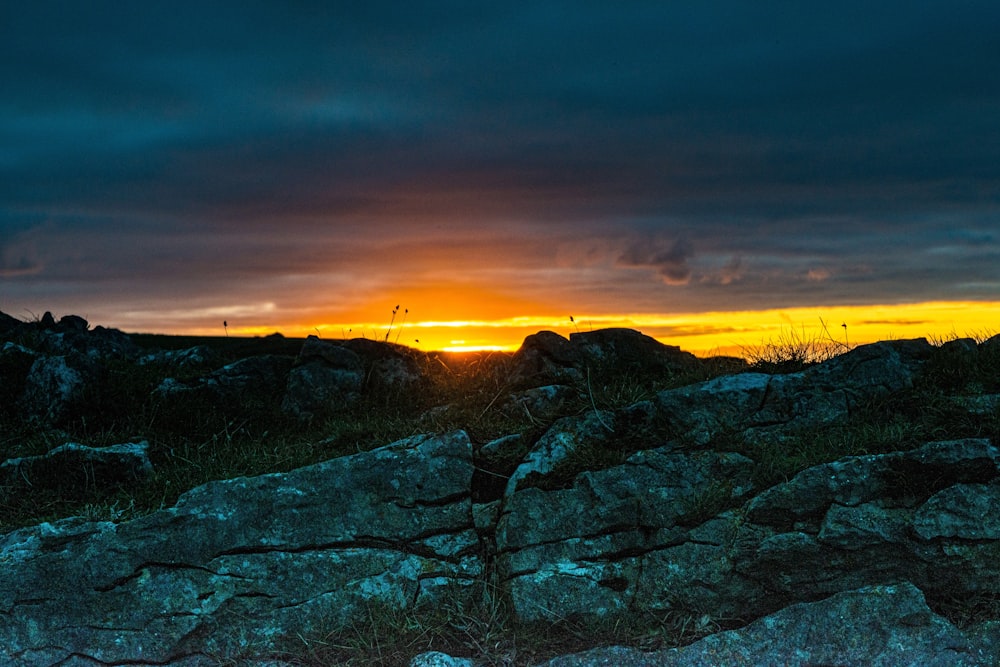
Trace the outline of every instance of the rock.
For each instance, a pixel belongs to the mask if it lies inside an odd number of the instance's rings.
[[[397,608],[439,607],[443,595],[460,599],[469,584],[483,575],[469,492],[473,469],[469,439],[460,431],[446,435],[413,437],[386,447],[284,473],[209,483],[184,494],[175,506],[126,523],[90,522],[73,519],[21,529],[0,537],[0,613],[0,644],[6,649],[0,665],[109,664],[217,664],[206,656],[264,655],[300,643],[297,636],[332,632],[366,619],[367,605],[381,604]]]
[[[60,319],[58,323],[48,327],[44,327],[37,347],[39,351],[52,355],[77,355],[95,359],[108,359],[112,358],[133,359],[138,356],[139,350],[130,337],[120,331],[99,326],[91,330],[87,321],[79,316],[69,315]]]
[[[579,367],[583,359],[578,347],[573,345],[569,340],[554,332],[548,331],[541,331],[525,338],[521,346],[511,360],[511,384],[516,387],[534,387],[546,385],[571,383],[582,380],[584,376]]]
[[[740,629],[714,634],[685,647],[648,653],[621,647],[595,650],[551,660],[539,667],[596,667],[600,665],[615,665],[619,667],[714,667],[718,665],[752,665],[756,666],[815,665],[876,666],[967,667],[995,665],[994,656],[975,644],[952,624],[930,610],[919,589],[906,582],[895,585],[873,586],[840,593],[820,602],[796,604]]]
[[[382,341],[355,338],[343,341],[342,346],[360,356],[365,369],[366,381],[369,386],[399,391],[411,389],[425,378],[421,369],[414,356],[416,354],[412,349]]]
[[[279,395],[286,382],[292,363],[290,359],[277,355],[258,355],[236,361],[199,378],[189,381],[181,381],[171,378],[165,378],[153,393],[161,399],[185,399],[191,401],[212,401],[221,402],[231,405],[237,405],[249,398],[258,398]]]
[[[425,378],[411,351],[391,343],[362,339],[332,342],[310,336],[303,345],[289,378],[282,408],[284,412],[303,422],[330,416],[358,401],[363,391],[378,391],[396,394],[412,390]]]
[[[354,352],[341,346],[310,336],[305,343],[289,375],[282,406],[284,412],[303,422],[330,415],[357,401],[364,384],[365,370],[361,358]]]
[[[416,655],[410,663],[410,667],[475,667],[473,660],[466,658],[457,658],[441,652],[434,651]]]
[[[626,613],[632,606],[642,610],[709,609],[723,617],[753,618],[792,604],[868,585],[907,578],[939,600],[1000,587],[1000,525],[990,517],[1000,516],[1000,452],[987,440],[932,442],[917,450],[846,458],[807,469],[789,481],[753,495],[753,462],[739,454],[707,450],[681,451],[669,446],[636,452],[622,465],[578,474],[569,488],[544,489],[518,483],[507,489],[496,531],[497,559],[520,619],[549,620],[574,615],[599,617]]]
[[[63,331],[86,332],[89,328],[89,324],[86,319],[75,315],[66,315],[61,318],[56,327]]]
[[[719,434],[730,428],[749,427],[764,401],[773,379],[771,375],[755,373],[745,373],[731,376],[724,376],[693,385],[660,392],[652,404],[655,409],[655,418],[661,422],[666,433],[679,440],[698,446],[706,445]]]
[[[666,345],[633,329],[621,328],[609,328],[593,331],[577,332],[570,335],[570,343],[577,347],[585,358],[594,362],[602,362],[622,372],[637,371],[647,372],[654,371],[675,371],[696,369],[701,363],[693,354],[682,351],[679,347]]]
[[[497,562],[509,587],[517,615],[524,620],[551,620],[574,615],[601,616],[620,614],[634,603],[642,609],[668,608],[671,600],[720,604],[732,610],[734,601],[721,599],[740,588],[725,557],[724,539],[729,525],[700,526],[705,519],[735,504],[751,490],[751,461],[736,453],[678,452],[663,448],[635,453],[623,465],[579,475],[569,489],[520,488],[506,497],[496,530]],[[700,530],[698,539],[689,535]]]
[[[147,454],[148,442],[141,442],[99,447],[91,447],[75,443],[67,443],[51,450],[47,454],[6,460],[0,466],[0,486],[15,487],[23,493],[25,488],[59,490],[67,497],[81,496],[87,492],[134,485],[143,481],[152,474],[153,468]]]
[[[749,501],[744,508],[745,520],[734,537],[733,568],[771,591],[767,602],[777,606],[875,583],[907,579],[937,600],[976,595],[978,591],[1000,586],[1000,567],[995,560],[1000,547],[994,519],[974,518],[976,512],[996,506],[999,451],[987,440],[972,439],[929,443],[918,450],[846,458],[804,470],[789,481],[766,490]]]
[[[510,612],[510,623],[551,623],[569,618],[623,627],[649,619],[685,619],[702,636],[718,624],[747,623],[675,651],[648,653],[618,646],[556,659],[551,665],[630,664],[893,664],[980,664],[1000,646],[1000,449],[985,437],[920,442],[905,432],[896,451],[825,461],[782,479],[767,468],[781,443],[807,450],[806,434],[849,424],[866,405],[911,402],[915,414],[932,388],[934,412],[945,412],[960,434],[993,433],[996,390],[989,343],[958,340],[937,350],[922,340],[880,342],[792,374],[740,373],[665,391],[624,408],[596,411],[586,395],[624,373],[659,379],[704,369],[678,350],[635,332],[607,330],[562,337],[547,331],[528,338],[513,362],[517,390],[489,405],[533,417],[534,427],[575,408],[540,434],[532,427],[474,447],[463,431],[415,436],[376,450],[282,473],[217,481],[186,492],[173,506],[129,521],[89,522],[102,511],[0,534],[0,665],[124,664],[202,667],[226,659],[260,667],[296,663],[297,636],[316,638],[354,631],[381,608],[438,619],[443,609],[477,610],[486,584]],[[236,410],[261,414],[264,430],[293,425],[269,411],[279,405],[303,422],[330,417],[362,396],[378,403],[423,390],[417,353],[383,342],[306,340],[293,360],[295,341],[268,340],[269,355],[250,356],[220,368],[207,349],[134,355],[79,317],[49,318],[46,324],[1,322],[13,338],[0,349],[0,425],[22,430],[21,416],[34,415],[36,426],[64,420],[66,429],[99,428],[81,412],[129,392],[143,397],[159,383],[150,412],[171,427],[187,428],[220,417],[230,424]],[[104,449],[69,443],[43,455],[0,463],[0,488],[23,496],[45,486],[73,493],[137,482],[151,471],[143,442]],[[499,658],[423,653],[413,664],[474,664]],[[107,418],[141,405],[125,399]]]
[[[542,420],[549,419],[565,411],[567,407],[580,400],[580,393],[571,387],[564,385],[547,385],[512,393],[509,397],[503,410],[507,413],[518,416],[527,416],[533,420]]]
[[[980,350],[983,354],[990,355],[996,355],[1000,354],[1000,333],[992,336],[980,344]]]
[[[152,364],[158,364],[177,370],[203,369],[217,366],[219,362],[218,354],[207,346],[201,345],[185,349],[161,351],[145,355],[137,359],[137,364],[141,366]]]
[[[939,538],[959,538],[965,540],[1000,540],[1000,483],[994,480],[989,484],[956,484],[940,491],[929,498],[916,512],[913,522],[913,527],[917,535],[927,541]]]
[[[27,420],[37,423],[57,424],[66,420],[80,403],[89,384],[95,381],[97,374],[95,366],[85,358],[61,356],[45,356],[35,359],[24,382],[24,388],[18,403]]]
[[[522,451],[527,444],[523,435],[519,433],[513,434],[501,437],[484,444],[480,447],[478,452],[481,457],[489,459],[507,459],[517,455],[517,452]]]
[[[748,439],[780,438],[783,433],[829,425],[846,420],[851,414],[874,399],[912,387],[914,378],[933,349],[924,339],[912,341],[892,341],[862,346],[822,364],[797,373],[778,375],[751,373],[716,378],[708,381],[659,393],[654,403],[660,420],[674,437],[696,446],[706,445],[721,434],[734,430],[742,432]]]
[[[22,322],[16,318],[0,311],[0,335],[5,335],[21,326]]]
[[[613,416],[609,413],[591,412],[581,418],[564,418],[553,424],[539,440],[510,476],[507,485],[506,495],[512,494],[520,487],[539,483],[539,479],[547,477],[574,455],[592,465],[610,450],[611,457],[614,458],[614,444],[609,442],[613,429]],[[582,450],[587,450],[587,454],[582,454]]]
[[[555,384],[571,384],[587,380],[588,374],[616,373],[620,374],[637,373],[674,373],[692,370],[700,367],[701,363],[694,355],[681,351],[678,347],[665,345],[635,330],[620,328],[610,328],[593,331],[572,333],[569,340],[551,331],[543,331],[526,337],[512,360],[511,380],[515,387],[533,387]]]

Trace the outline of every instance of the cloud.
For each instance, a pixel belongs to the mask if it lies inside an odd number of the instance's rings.
[[[694,255],[692,245],[684,238],[679,238],[671,241],[655,240],[633,242],[617,257],[617,266],[628,268],[651,268],[656,270],[665,283],[672,285],[683,285],[689,282],[692,272],[688,262]]]
[[[593,308],[663,308],[704,309],[990,297],[1000,282],[1000,237],[996,236],[1000,179],[994,148],[1000,141],[1000,85],[982,73],[1000,70],[995,40],[1000,11],[997,2],[847,3],[775,8],[726,0],[704,4],[630,3],[625,6],[546,0],[485,5],[433,2],[407,9],[383,0],[361,3],[213,3],[193,16],[177,4],[153,0],[133,8],[100,1],[81,7],[22,2],[3,13],[9,39],[0,41],[0,268],[5,298],[25,303],[59,298],[101,304],[175,298],[208,307],[275,302],[279,310],[325,308],[404,285],[490,285],[583,312]],[[49,220],[28,236],[4,220]]]

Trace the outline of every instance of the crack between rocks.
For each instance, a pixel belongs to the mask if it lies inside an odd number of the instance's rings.
[[[56,601],[56,598],[28,598],[26,599],[20,599],[12,601],[12,606],[6,611],[2,613],[5,615],[12,615],[14,608],[21,606],[40,605]]]
[[[396,541],[381,537],[361,535],[352,540],[336,541],[325,543],[290,546],[248,546],[235,548],[216,553],[211,560],[227,556],[258,555],[273,553],[285,553],[292,554],[353,549],[383,549],[454,564],[460,564],[461,557],[465,554],[464,549],[453,556],[441,555],[429,547],[413,543],[439,536],[456,535],[473,528],[471,524],[454,531],[430,532],[423,535],[414,536],[410,541]]]
[[[649,530],[655,531],[665,527],[638,526],[634,524],[622,526],[613,526],[608,529],[595,533],[583,535],[575,535],[567,537],[535,542],[520,547],[497,550],[497,556],[507,555],[542,546],[546,546],[563,543],[572,540],[584,540],[616,535],[632,532],[642,535]],[[691,540],[681,540],[667,544],[658,548],[668,548],[689,542]],[[643,547],[636,547],[637,550]]]
[[[684,540],[679,542],[653,547],[637,547],[604,554],[599,557],[577,557],[574,562],[599,564],[616,562],[628,558],[637,558],[639,571],[641,573],[645,557],[658,552],[689,544],[721,548],[725,548],[717,543],[698,540]],[[508,580],[537,573],[539,569],[529,569],[531,570],[515,571],[510,573]],[[559,540],[552,543],[557,543],[565,540]]]
[[[774,376],[769,376],[763,392],[762,397],[758,405],[751,415],[759,414],[764,408],[772,392],[772,384],[774,380]]]
[[[159,661],[148,659],[132,659],[109,661],[101,660],[93,656],[75,651],[69,651],[65,648],[60,646],[43,646],[26,650],[39,651],[50,650],[64,652],[67,656],[52,664],[52,667],[57,667],[68,664],[72,661],[81,659],[89,661],[96,665],[108,667],[129,666],[127,665],[143,666],[154,665],[167,667],[180,661],[195,657],[211,658],[206,654],[199,651],[174,656],[165,661]],[[9,656],[13,658],[20,658],[26,651],[20,651]]]
[[[466,490],[458,493],[433,500],[425,500],[417,499],[409,503],[404,502],[399,498],[390,500],[392,504],[403,509],[420,509],[445,507],[471,499],[471,490]]]
[[[206,567],[202,566],[185,563],[174,563],[155,561],[146,561],[135,567],[132,573],[117,578],[108,584],[93,587],[93,590],[100,593],[109,592],[128,583],[142,576],[142,571],[154,568],[160,568],[166,570],[193,570],[206,572],[215,576],[221,576],[239,579],[246,579],[246,577],[234,574],[221,574]]]

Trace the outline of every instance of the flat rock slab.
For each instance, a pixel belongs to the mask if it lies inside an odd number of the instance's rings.
[[[470,491],[473,468],[469,438],[459,430],[446,435],[414,437],[386,447],[284,473],[209,483],[184,494],[174,507],[122,524],[74,519],[22,529],[0,538],[0,666],[87,664],[199,664],[213,656],[257,655],[279,647],[296,633],[332,631],[349,623],[372,602],[402,608],[433,601],[445,589],[450,595],[481,575],[478,538],[474,529]]]

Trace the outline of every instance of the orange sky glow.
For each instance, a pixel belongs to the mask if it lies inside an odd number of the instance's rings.
[[[228,335],[255,336],[279,332],[288,337],[315,335],[330,339],[361,337],[394,342],[423,350],[469,351],[478,350],[516,350],[526,336],[547,329],[568,337],[573,332],[612,327],[634,328],[656,339],[702,356],[725,354],[743,356],[755,347],[797,340],[830,340],[853,345],[880,340],[925,337],[933,342],[961,336],[984,337],[1000,332],[1000,302],[939,302],[854,306],[802,307],[770,310],[692,313],[547,313],[523,303],[533,314],[511,316],[508,309],[519,304],[507,302],[494,303],[492,316],[489,302],[460,296],[450,302],[434,297],[424,304],[417,294],[409,294],[411,301],[422,305],[410,307],[402,299],[390,330],[393,303],[381,319],[363,311],[356,316],[330,320],[319,318],[300,323],[241,323],[236,315],[229,324]],[[164,333],[222,335],[221,321],[215,326],[184,326]]]

